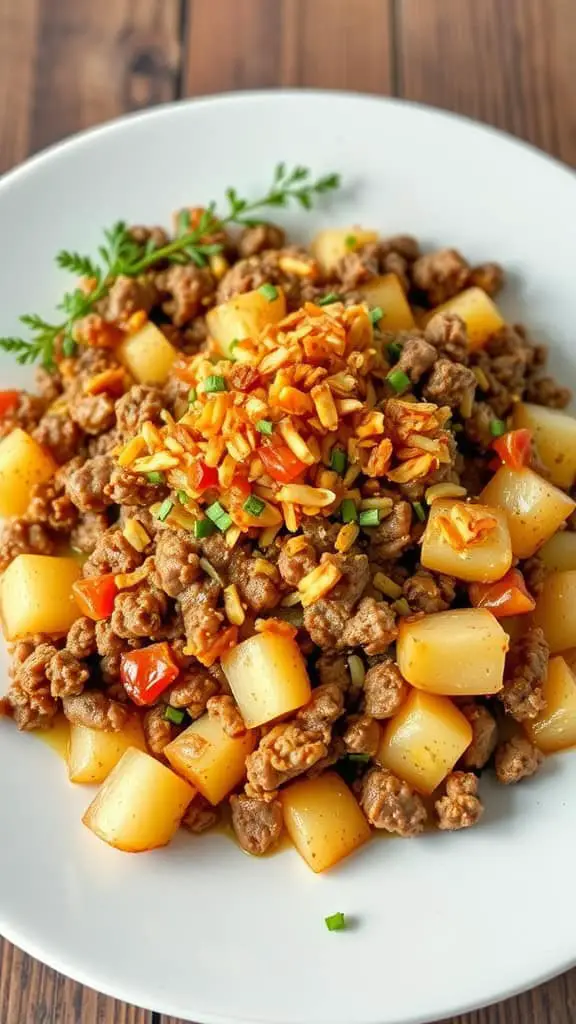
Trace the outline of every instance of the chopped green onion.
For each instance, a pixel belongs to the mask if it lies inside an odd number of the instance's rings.
[[[339,448],[334,448],[331,453],[330,466],[332,470],[342,476],[345,472],[347,467],[347,457],[344,451]]]
[[[229,347],[229,351],[232,352],[236,346],[240,343],[240,339],[236,338],[234,338],[230,344]]]
[[[278,291],[276,287],[270,283],[266,283],[261,286],[258,290],[261,295],[270,302],[274,301],[278,296]]]
[[[189,497],[185,491],[179,490],[177,493],[178,501],[179,499],[180,504],[185,505],[189,502]]]
[[[392,362],[397,362],[400,357],[402,353],[402,346],[397,342],[390,342],[386,347],[387,353],[389,357]]]
[[[406,599],[403,597],[393,602],[392,607],[401,617],[411,615],[411,609]]]
[[[62,351],[64,355],[68,358],[73,357],[76,353],[77,349],[77,345],[73,338],[69,337],[65,337],[62,346]]]
[[[170,514],[174,506],[174,502],[170,499],[166,498],[162,503],[157,513],[157,517],[160,521],[164,522]]]
[[[359,518],[359,526],[369,527],[376,526],[380,523],[380,510],[377,508],[371,508],[360,511]]]
[[[348,498],[342,501],[340,512],[341,512],[341,518],[343,523],[355,522],[358,518],[358,515],[355,503],[352,499]]]
[[[273,425],[272,421],[266,420],[260,420],[256,422],[256,429],[261,433],[268,436],[271,436],[273,432]]]
[[[256,495],[250,495],[243,504],[243,510],[250,515],[257,517],[261,515],[266,506],[266,503]]]
[[[330,292],[316,300],[318,306],[325,306],[337,302],[341,301],[341,296],[334,292]]]
[[[154,471],[146,474],[148,481],[153,484],[158,485],[165,483],[165,478],[163,472]]]
[[[345,238],[345,246],[349,251],[355,248],[357,244],[357,236],[350,235]]]
[[[371,755],[364,753],[351,753],[347,755],[348,759],[353,762],[366,764],[370,762],[371,758]]]
[[[193,532],[195,539],[202,539],[211,535],[215,529],[215,525],[208,519],[201,519],[194,522]]]
[[[225,378],[220,375],[210,375],[203,381],[203,392],[206,394],[224,392],[228,390],[227,384]]]
[[[163,718],[167,721],[179,726],[183,722],[185,715],[184,710],[171,707],[169,704],[165,709]]]
[[[372,325],[376,325],[383,317],[384,313],[381,307],[378,306],[371,310],[369,314]]]
[[[413,502],[412,505],[414,511],[417,517],[421,522],[425,522],[426,518],[426,512],[424,507],[421,502]]]
[[[507,427],[505,422],[496,418],[491,420],[490,427],[490,431],[492,436],[497,438],[501,436],[507,432]]]
[[[389,372],[386,378],[393,389],[398,395],[406,391],[410,386],[410,380],[406,373],[398,369],[396,369]]]
[[[329,931],[333,931],[344,930],[346,927],[345,916],[342,912],[338,912],[325,918],[325,923]]]
[[[223,532],[227,530],[232,524],[232,519],[228,513],[220,503],[216,501],[206,509],[206,515],[219,530]]]
[[[188,404],[193,404],[197,399],[197,392],[195,388],[191,388],[189,391],[188,396]]]

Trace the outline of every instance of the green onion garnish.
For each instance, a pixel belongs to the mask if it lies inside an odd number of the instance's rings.
[[[224,392],[228,390],[227,384],[225,378],[219,375],[210,375],[203,381],[203,392],[207,394],[214,393]]]
[[[347,457],[344,451],[339,448],[334,448],[331,453],[330,466],[332,470],[342,476],[345,472],[347,467]]]
[[[406,391],[410,386],[410,378],[401,370],[397,369],[389,372],[386,378],[393,389],[398,395]]]
[[[397,362],[400,357],[402,353],[402,346],[397,342],[390,342],[386,347],[387,353],[389,358],[393,363]]]
[[[317,305],[321,306],[325,306],[333,303],[341,301],[341,296],[334,292],[330,292],[322,297],[316,300]]]
[[[217,528],[224,533],[232,524],[232,519],[228,513],[220,503],[216,501],[206,509],[206,515]]]
[[[381,307],[378,306],[371,310],[369,314],[372,325],[376,325],[383,317],[384,313]]]
[[[411,609],[405,597],[403,597],[393,602],[392,606],[399,616],[406,616],[411,614]]]
[[[273,432],[273,425],[272,421],[264,420],[260,420],[256,422],[256,429],[261,433],[268,436],[271,436]]]
[[[169,705],[165,707],[164,715],[164,719],[176,725],[180,725],[184,719],[185,715],[184,711],[182,709],[174,708]]]
[[[380,510],[377,508],[371,508],[360,511],[359,516],[359,526],[369,527],[376,526],[380,523]]]
[[[65,357],[69,358],[73,357],[76,353],[77,349],[77,343],[69,336],[64,339],[62,346],[62,351]]]
[[[165,478],[162,472],[153,471],[146,474],[148,481],[153,484],[158,485],[165,483]]]
[[[345,246],[349,251],[355,248],[357,244],[357,240],[356,236],[350,235],[345,238]]]
[[[424,507],[421,502],[413,502],[412,505],[414,512],[419,520],[423,523],[426,519],[426,512]]]
[[[348,498],[343,500],[340,508],[342,523],[356,522],[358,518],[358,515],[355,503],[352,499]]]
[[[185,491],[179,490],[177,493],[178,501],[179,499],[180,504],[185,505],[189,502],[189,497]]]
[[[491,420],[490,427],[490,432],[493,437],[499,437],[507,432],[507,427],[505,422],[496,418]]]
[[[261,515],[266,506],[265,502],[256,495],[250,495],[243,504],[243,510],[248,514],[257,517]]]
[[[162,503],[157,513],[157,519],[163,522],[165,521],[171,512],[174,507],[174,502],[170,499],[166,498]]]
[[[260,294],[270,302],[274,301],[278,296],[278,291],[276,287],[270,283],[266,283],[261,286],[258,290]]]
[[[193,532],[195,539],[203,539],[214,533],[215,525],[208,519],[201,519],[194,522]]]
[[[197,392],[195,388],[191,388],[189,391],[188,396],[188,404],[193,404],[197,399]]]
[[[346,927],[345,916],[342,912],[338,912],[325,918],[325,923],[329,931],[333,931],[344,930]]]
[[[230,344],[229,346],[229,350],[231,353],[238,344],[239,344],[240,340],[241,339],[235,338],[234,338]]]
[[[347,755],[349,761],[353,762],[366,764],[370,762],[371,758],[370,754],[362,753],[351,753]]]

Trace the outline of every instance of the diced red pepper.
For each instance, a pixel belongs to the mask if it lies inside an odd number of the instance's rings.
[[[527,589],[523,575],[518,569],[512,569],[500,580],[490,584],[474,583],[469,586],[469,597],[473,606],[488,609],[497,618],[501,618],[529,613],[535,609],[535,601]]]
[[[306,468],[305,464],[298,459],[288,447],[283,445],[275,446],[270,445],[259,448],[257,452],[269,476],[277,482],[285,484],[289,483],[302,474]]]
[[[201,493],[209,489],[218,485],[218,472],[216,468],[207,466],[204,462],[197,460],[192,467],[189,474],[192,486],[196,492]]]
[[[113,573],[104,575],[89,577],[81,579],[74,583],[72,589],[77,603],[83,614],[96,621],[108,618],[112,614],[114,607],[114,601],[118,591]]]
[[[532,436],[531,431],[525,428],[509,431],[494,441],[492,446],[504,464],[514,470],[519,470],[525,467],[530,461]]]
[[[9,412],[13,411],[16,407],[20,398],[21,392],[17,390],[7,390],[3,391],[0,391],[0,417],[5,415]]]
[[[120,678],[127,692],[134,702],[142,707],[153,704],[161,693],[175,680],[179,673],[179,669],[172,658],[169,646],[165,641],[124,654],[121,659]]]

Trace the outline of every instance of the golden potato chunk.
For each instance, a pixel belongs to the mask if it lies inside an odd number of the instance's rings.
[[[519,402],[514,407],[512,420],[514,428],[526,428],[531,430],[540,459],[548,471],[551,482],[559,487],[567,489],[571,487],[576,479],[576,418],[564,412],[534,404]]]
[[[576,570],[576,533],[566,530],[553,535],[538,552],[540,558],[549,571],[557,571]]]
[[[328,772],[314,778],[299,780],[281,791],[280,796],[286,829],[297,850],[312,870],[319,873],[331,867],[366,842],[371,836],[370,827],[350,789],[336,773]]]
[[[394,331],[409,330],[415,327],[415,321],[404,291],[397,276],[393,272],[372,279],[357,289],[370,307],[381,307],[383,315],[378,322],[378,326],[385,331]]]
[[[527,467],[516,471],[503,465],[496,472],[479,497],[485,504],[499,507],[505,511],[511,536],[513,554],[519,558],[527,558],[533,555],[562,525],[576,507],[576,503],[562,491]]]
[[[533,743],[546,753],[562,750],[576,745],[576,678],[563,657],[557,656],[550,660],[543,692],[546,704],[537,719],[524,723],[527,732]]]
[[[425,318],[425,324],[437,313],[441,312],[445,313],[456,314],[464,321],[467,329],[470,349],[475,350],[484,346],[489,337],[505,326],[505,322],[498,308],[489,296],[480,287],[470,287],[432,310]]]
[[[436,500],[432,505],[422,541],[421,562],[426,568],[472,582],[492,582],[499,579],[508,572],[512,564],[512,550],[510,534],[505,513],[497,508],[449,500]],[[479,536],[467,542],[468,530],[474,526],[474,522],[478,524]],[[481,523],[491,521],[493,525],[482,531]],[[462,534],[458,529],[462,517]],[[466,517],[473,517],[469,525]]]
[[[238,295],[207,312],[206,320],[210,334],[217,344],[223,356],[233,358],[233,342],[249,338],[257,339],[264,328],[271,324],[276,324],[286,316],[286,302],[283,290],[274,286],[275,297],[269,297],[266,290],[257,289]]]
[[[146,752],[146,744],[141,719],[135,715],[128,722],[120,732],[108,732],[74,724],[70,725],[70,732],[68,750],[68,772],[70,781],[74,783],[95,784],[103,782],[130,747]]]
[[[538,598],[534,615],[534,622],[542,628],[550,648],[551,653],[557,653],[576,646],[576,570],[552,573],[546,578],[541,594]]]
[[[310,246],[311,251],[325,273],[332,271],[340,259],[348,253],[355,251],[367,244],[377,241],[379,236],[376,231],[364,229],[356,226],[345,228],[331,228],[320,231],[313,239]]]
[[[57,470],[57,465],[53,458],[38,442],[22,429],[17,428],[0,441],[0,516],[21,516],[26,512],[33,487],[50,479]]]
[[[267,632],[254,635],[233,648],[222,657],[221,663],[245,723],[250,728],[261,725],[299,708],[310,700],[311,689],[305,661],[294,639],[290,637]]]
[[[81,614],[73,595],[72,586],[81,576],[81,566],[76,558],[25,554],[16,557],[0,579],[0,615],[6,640],[15,640],[35,633],[64,634]]]
[[[240,736],[230,737],[224,730],[219,720],[206,714],[196,721],[164,748],[164,754],[175,771],[186,779],[213,805],[220,803],[244,778],[246,757],[253,751],[256,744],[256,735],[251,730]]]
[[[160,385],[166,382],[177,354],[176,350],[167,339],[159,328],[153,322],[147,322],[140,330],[126,338],[118,347],[116,351],[118,358],[138,383],[149,385]]]

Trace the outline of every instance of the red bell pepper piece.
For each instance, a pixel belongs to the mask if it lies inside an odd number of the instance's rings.
[[[283,445],[275,446],[270,445],[259,448],[257,452],[269,476],[277,482],[285,484],[289,483],[302,474],[306,468],[305,464],[298,459],[288,447]]]
[[[514,470],[519,470],[525,467],[530,461],[532,436],[531,431],[525,428],[509,431],[494,441],[492,446],[497,453],[504,464]]]
[[[7,390],[3,391],[0,391],[0,417],[5,415],[9,412],[13,411],[17,405],[21,394],[21,392],[17,390]]]
[[[516,569],[512,569],[500,580],[489,584],[477,583],[471,584],[469,588],[469,596],[473,606],[488,609],[497,619],[532,612],[535,607],[535,601],[527,589],[522,573]]]
[[[200,460],[196,460],[190,471],[190,480],[193,488],[196,492],[201,493],[218,485],[218,473],[217,468],[208,466]]]
[[[120,673],[121,680],[128,694],[137,705],[144,706],[154,704],[159,695],[175,680],[179,673],[179,669],[172,659],[169,645],[164,641],[122,655]]]
[[[89,577],[79,580],[72,585],[73,593],[79,607],[83,614],[96,621],[108,618],[112,614],[114,607],[114,601],[118,591],[113,573],[104,575]]]

